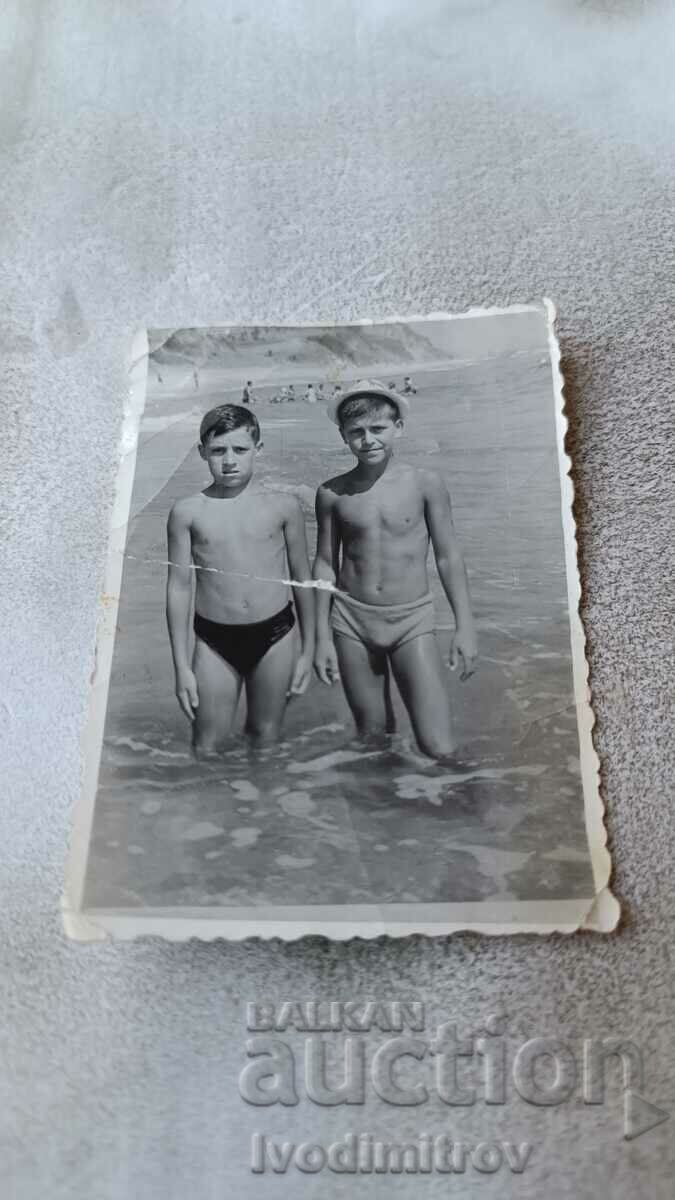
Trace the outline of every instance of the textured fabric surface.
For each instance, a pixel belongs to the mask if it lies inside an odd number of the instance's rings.
[[[464,1195],[670,1197],[675,1159],[669,1125],[622,1143],[618,1073],[613,1075],[604,1107],[585,1107],[580,1093],[559,1108],[507,1107],[418,1112],[371,1102],[355,1114],[303,1103],[293,1110],[251,1110],[239,1099],[236,1082],[244,1057],[245,1000],[399,996],[424,1000],[432,1017],[452,1016],[469,1027],[502,1010],[516,1036],[631,1037],[645,1054],[645,1095],[675,1110],[672,942],[673,617],[672,348],[675,168],[675,15],[659,0],[363,0],[211,0],[9,2],[1,15],[0,334],[4,420],[1,631],[3,675],[2,954],[4,1194],[24,1200],[282,1196],[460,1194]],[[131,337],[136,328],[406,315],[542,297],[556,300],[566,376],[586,626],[616,892],[626,914],[617,935],[492,941],[476,937],[333,945],[318,939],[297,943],[72,945],[61,934],[58,907],[71,810],[79,786],[80,754]],[[361,1127],[395,1138],[448,1127],[471,1142],[499,1135],[533,1142],[532,1164],[523,1175],[369,1179],[295,1174],[261,1179],[249,1173],[250,1130],[324,1142]]]

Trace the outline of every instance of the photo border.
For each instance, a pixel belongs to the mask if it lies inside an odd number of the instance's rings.
[[[129,393],[123,419],[116,484],[97,635],[88,718],[83,739],[82,789],[75,806],[65,889],[61,904],[64,930],[71,939],[86,941],[154,935],[170,940],[261,937],[294,940],[313,933],[337,940],[418,934],[445,935],[466,930],[488,934],[575,932],[580,929],[609,933],[617,927],[621,908],[609,888],[611,868],[600,788],[599,761],[591,738],[594,726],[585,635],[580,615],[581,586],[577,558],[576,527],[573,513],[574,487],[570,474],[571,461],[564,445],[567,431],[559,346],[555,333],[556,309],[548,298],[537,304],[471,308],[460,314],[439,313],[346,321],[345,326],[389,325],[507,315],[535,311],[546,315],[553,390],[574,687],[586,832],[596,895],[573,900],[485,901],[439,904],[422,903],[335,905],[204,907],[82,908],[89,846],[95,807],[120,594],[140,428],[146,398],[149,345],[146,330],[137,333],[132,343]],[[323,322],[286,322],[278,328],[328,328]],[[242,326],[226,324],[198,327],[232,329]]]

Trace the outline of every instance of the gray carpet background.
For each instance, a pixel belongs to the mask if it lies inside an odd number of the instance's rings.
[[[675,14],[659,0],[417,0],[138,1],[11,0],[1,15],[0,342],[3,405],[1,658],[2,812],[2,1156],[3,1194],[15,1200],[92,1200],[412,1195],[596,1197],[670,1197],[675,1163],[671,1122],[631,1143],[622,1142],[619,1080],[612,1076],[603,1108],[584,1107],[580,1093],[560,1108],[396,1110],[373,1100],[355,1115],[302,1103],[286,1111],[248,1109],[237,1093],[246,1000],[387,997],[424,999],[430,1020],[453,1016],[468,1029],[503,1011],[514,1038],[630,1036],[645,1054],[645,1096],[675,1112],[673,1020],[673,577],[673,354],[675,150]],[[125,945],[76,946],[61,933],[58,905],[80,760],[130,341],[136,328],[401,316],[542,297],[556,300],[566,377],[586,626],[608,828],[624,923],[612,937],[429,940],[167,945],[151,938]],[[331,1141],[353,1127],[399,1139],[450,1125],[465,1140],[530,1139],[535,1151],[525,1174],[410,1177],[252,1176],[247,1144],[253,1128],[297,1139]]]

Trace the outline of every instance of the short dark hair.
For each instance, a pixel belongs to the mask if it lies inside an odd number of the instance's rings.
[[[227,403],[218,406],[207,413],[202,420],[200,427],[200,441],[203,446],[211,436],[215,436],[231,432],[242,427],[248,431],[255,446],[260,442],[261,434],[259,423],[254,413],[248,408],[235,404]]]
[[[364,393],[359,395],[346,398],[337,408],[337,415],[339,426],[342,427],[347,421],[359,416],[367,416],[384,409],[393,421],[401,419],[401,414],[398,407],[392,399],[373,393]]]

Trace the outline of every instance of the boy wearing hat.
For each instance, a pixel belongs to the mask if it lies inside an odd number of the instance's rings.
[[[178,703],[192,724],[194,749],[198,756],[214,754],[231,729],[242,687],[246,690],[247,710],[246,731],[258,745],[277,740],[289,694],[304,693],[310,678],[314,639],[314,606],[310,588],[293,588],[300,629],[300,653],[289,586],[283,579],[311,582],[303,514],[295,496],[258,489],[253,478],[256,458],[262,447],[259,422],[250,408],[225,403],[207,413],[201,422],[199,453],[208,466],[212,481],[201,493],[175,502],[168,519],[168,547],[167,620],[175,670]],[[195,582],[193,631],[196,638],[191,662],[189,654],[193,577]]]
[[[448,696],[435,633],[434,608],[427,575],[428,549],[432,545],[440,578],[457,622],[450,653],[451,670],[462,661],[462,681],[473,673],[477,651],[466,573],[462,553],[453,527],[449,495],[438,473],[401,463],[393,455],[410,408],[409,400],[376,380],[364,380],[330,400],[326,410],[357,460],[353,470],[329,480],[319,488],[316,500],[318,538],[313,577],[324,585],[317,590],[317,629],[315,668],[322,681],[330,684],[340,677],[360,735],[393,731],[393,714],[390,698],[390,671],[394,676],[422,751],[437,759],[451,755],[455,749]]]

